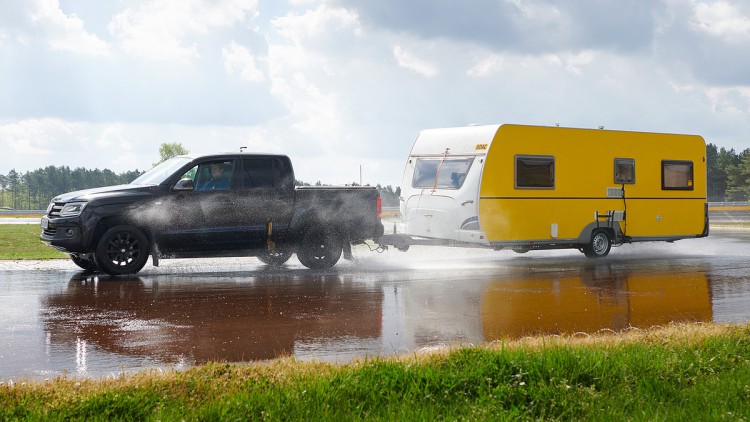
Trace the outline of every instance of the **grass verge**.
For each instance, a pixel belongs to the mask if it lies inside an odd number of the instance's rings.
[[[0,260],[25,259],[45,259],[66,258],[67,255],[44,244],[39,239],[42,230],[38,224],[0,224]]]
[[[149,373],[100,381],[68,379],[0,386],[0,420],[27,419],[74,420],[207,420],[290,419],[294,420],[407,419],[506,419],[677,420],[750,419],[750,325],[732,326],[697,324],[629,332],[622,335],[600,335],[584,338],[542,337],[480,347],[458,348],[443,352],[399,358],[370,359],[343,365],[303,362],[285,359],[263,364],[239,365],[213,363],[181,372]]]

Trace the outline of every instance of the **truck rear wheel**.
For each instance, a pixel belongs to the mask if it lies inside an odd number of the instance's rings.
[[[583,247],[583,252],[587,258],[599,258],[606,257],[610,251],[611,247],[611,239],[607,230],[597,230],[592,233],[591,241]]]
[[[340,240],[334,235],[325,229],[319,228],[313,228],[305,233],[299,246],[298,245],[297,256],[300,262],[305,266],[311,269],[323,269],[332,267],[337,263],[342,253],[342,245]]]
[[[111,228],[105,232],[98,242],[95,254],[95,261],[100,270],[111,275],[134,274],[141,270],[147,261],[149,254],[149,244],[148,240],[142,231],[134,227],[125,225],[119,225]]]

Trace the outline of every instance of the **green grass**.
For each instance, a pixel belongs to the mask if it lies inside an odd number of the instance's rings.
[[[42,230],[38,224],[0,224],[0,260],[23,259],[45,259],[66,258],[67,255],[52,248],[42,243],[39,239]]]
[[[299,362],[289,359],[253,365],[209,364],[182,372],[150,373],[101,381],[59,379],[43,383],[30,383],[0,386],[0,420],[29,419],[62,420],[348,420],[359,419],[402,420],[516,420],[746,420],[750,419],[750,326],[682,325],[613,337],[603,335],[582,339],[548,337],[485,347],[460,348],[444,353],[396,359],[371,359],[344,365]]]

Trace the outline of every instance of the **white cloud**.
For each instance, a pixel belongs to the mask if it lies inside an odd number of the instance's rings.
[[[86,31],[84,26],[84,22],[74,14],[67,15],[60,9],[59,0],[35,0],[31,14],[31,20],[34,25],[41,28],[51,49],[71,52],[86,55],[109,55],[109,45],[95,35]]]
[[[208,34],[212,28],[229,27],[245,19],[248,14],[256,16],[257,0],[225,0],[220,2],[205,0],[158,0],[143,4],[136,8],[127,8],[113,17],[108,27],[111,34],[117,39],[124,50],[134,56],[160,60],[179,59],[191,59],[199,57],[198,44],[190,37]]]
[[[13,123],[0,126],[0,139],[3,139],[4,146],[3,150],[13,152],[14,154],[34,156],[45,155],[52,155],[57,145],[57,140],[61,138],[68,139],[80,128],[79,124],[64,121],[59,119],[47,118],[43,119],[28,119]]]
[[[325,5],[322,5],[313,10],[309,10],[300,15],[290,14],[271,20],[272,24],[279,34],[296,44],[309,43],[315,40],[324,39],[331,35],[336,33],[352,31],[356,37],[362,34],[362,30],[359,23],[357,14],[342,8],[331,8]]]
[[[726,1],[718,1],[710,3],[699,3],[695,5],[694,14],[694,19],[691,23],[694,28],[715,37],[730,41],[736,41],[747,40],[750,36],[750,17],[744,15],[733,5]]]
[[[393,54],[399,66],[407,69],[426,77],[433,77],[439,74],[439,70],[438,67],[431,63],[418,57],[410,52],[405,50],[400,45],[395,45],[393,48]]]
[[[535,27],[556,27],[565,21],[565,17],[559,8],[552,4],[533,0],[505,0],[514,6],[518,11],[524,23],[531,24]]]
[[[347,114],[342,105],[342,98],[349,93],[329,91],[337,89],[342,75],[348,75],[352,61],[346,59],[342,52],[351,52],[350,47],[353,41],[363,35],[357,15],[347,10],[321,5],[300,14],[290,13],[270,20],[275,33],[282,37],[269,45],[267,60],[272,93],[286,108],[288,113],[284,118],[272,123],[272,127],[286,136],[286,144],[295,148],[298,154],[316,154],[342,150],[349,134],[346,124]]]
[[[738,116],[745,116],[750,113],[750,87],[742,86],[736,87],[713,87],[706,89],[706,94],[710,100],[713,111],[720,113],[725,113],[734,114]]]
[[[178,141],[194,153],[236,150],[243,145],[255,151],[291,154],[300,180],[339,183],[355,181],[362,163],[366,182],[400,185],[404,159],[419,129],[481,123],[561,124],[571,126],[697,133],[720,146],[743,150],[750,130],[750,61],[740,54],[750,46],[747,6],[743,1],[661,0],[654,2],[520,0],[482,0],[462,9],[449,2],[431,2],[431,19],[425,19],[423,3],[355,0],[264,2],[258,11],[257,0],[172,0],[97,2],[7,2],[0,17],[0,89],[8,95],[0,96],[0,147],[10,153],[0,156],[0,173],[49,165],[105,167],[120,171],[145,168],[158,159],[158,144]]]
[[[555,56],[561,66],[567,71],[576,76],[582,76],[584,67],[592,63],[596,57],[596,52],[589,50],[588,50],[577,53],[565,53]]]
[[[477,62],[470,68],[466,72],[467,75],[473,77],[484,77],[492,75],[501,71],[504,66],[504,56],[497,54],[491,54],[483,58]]]
[[[261,70],[257,68],[255,58],[250,50],[234,41],[222,49],[222,56],[224,60],[224,66],[227,73],[231,75],[236,74],[243,80],[250,82],[261,82],[265,80],[265,76]]]

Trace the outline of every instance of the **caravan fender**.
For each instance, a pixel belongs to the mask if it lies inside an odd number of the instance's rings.
[[[592,222],[587,225],[581,232],[577,240],[579,245],[587,245],[591,241],[592,235],[595,230],[601,230],[603,229],[609,231],[611,240],[613,245],[622,244],[622,237],[617,234],[622,232],[619,222],[613,222],[611,227],[605,224]]]

